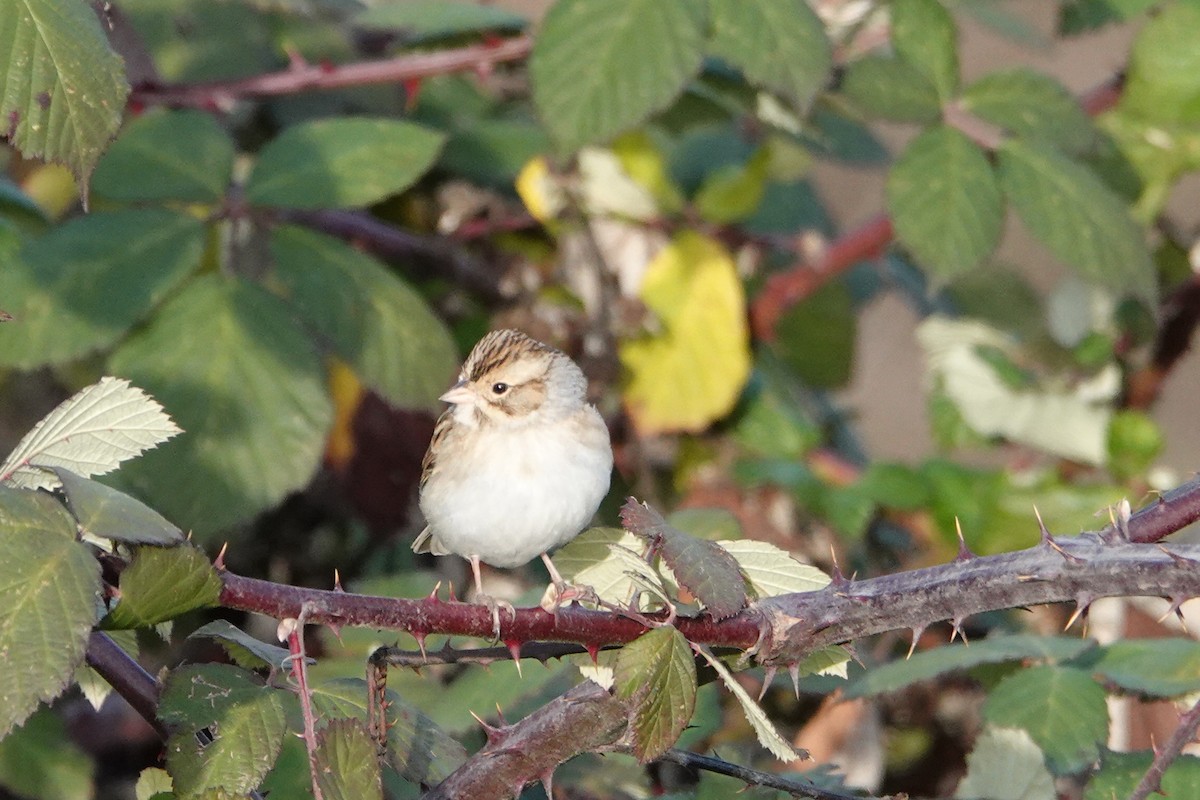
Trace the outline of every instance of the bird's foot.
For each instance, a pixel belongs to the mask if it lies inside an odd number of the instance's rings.
[[[499,641],[501,637],[501,624],[500,613],[502,609],[508,612],[514,622],[516,621],[516,609],[510,602],[487,595],[476,594],[473,600],[474,604],[485,605],[490,611],[493,625],[492,629],[493,641]]]
[[[558,609],[573,602],[586,602],[599,605],[600,599],[592,586],[570,584],[561,580],[550,583],[540,603],[541,608],[556,616]]]

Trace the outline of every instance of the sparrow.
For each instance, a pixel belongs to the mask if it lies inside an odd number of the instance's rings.
[[[427,524],[412,546],[413,551],[460,555],[470,562],[478,601],[492,608],[494,632],[499,639],[499,607],[513,608],[483,594],[479,563],[505,568],[519,567],[540,555],[550,573],[558,598],[564,598],[568,588],[547,553],[571,540],[588,525],[609,488],[613,459],[608,429],[597,409],[586,401],[587,380],[580,368],[565,353],[513,329],[490,332],[475,345],[462,367],[456,383],[439,399],[451,404],[438,421],[423,461],[418,502]]]

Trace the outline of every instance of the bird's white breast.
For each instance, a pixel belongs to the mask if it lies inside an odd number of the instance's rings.
[[[454,458],[439,458],[438,469],[431,475],[421,494],[420,505],[436,543],[442,550],[465,556],[478,555],[483,562],[500,567],[517,567],[570,540],[588,524],[609,487],[612,459],[607,430],[597,411],[589,406],[567,419],[541,425],[536,428],[491,426],[475,429],[461,441],[469,441]]]

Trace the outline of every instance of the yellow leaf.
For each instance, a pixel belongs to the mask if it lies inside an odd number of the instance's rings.
[[[364,394],[364,389],[361,382],[349,365],[339,359],[331,357],[328,361],[328,382],[335,409],[334,421],[327,440],[325,457],[328,463],[335,467],[344,467],[354,453],[354,443],[353,422]]]
[[[565,200],[562,189],[556,183],[545,158],[539,156],[531,159],[523,166],[515,181],[515,187],[519,196],[532,216],[540,222],[545,223],[555,217],[564,208]]]
[[[620,162],[625,172],[635,181],[647,189],[657,202],[662,211],[666,213],[676,213],[684,206],[684,200],[679,190],[670,178],[665,158],[647,133],[639,131],[624,135],[613,143],[612,150]]]
[[[748,377],[751,365],[744,294],[732,257],[718,241],[687,230],[678,236],[650,262],[639,295],[658,320],[661,331],[621,344],[620,357],[630,377],[625,388],[625,403],[637,429],[643,434],[701,430],[731,411]]]

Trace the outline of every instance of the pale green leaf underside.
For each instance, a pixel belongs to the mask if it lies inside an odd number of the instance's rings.
[[[111,50],[96,14],[88,3],[57,0],[7,0],[0,12],[0,113],[5,122],[10,141],[25,155],[65,163],[83,184],[120,123],[129,89],[121,58]]]
[[[301,320],[314,329],[353,369],[360,379],[396,407],[439,410],[444,406],[438,398],[452,378],[457,364],[456,347],[445,325],[414,290],[372,258],[335,239],[297,227],[282,227],[273,234],[271,246],[276,276],[282,284],[284,296],[299,310]]]
[[[82,532],[94,537],[134,544],[147,544],[163,546],[180,544],[185,540],[182,531],[155,511],[132,497],[96,481],[89,480],[61,467],[54,470],[61,483],[61,490]]]
[[[1108,736],[1108,717],[1104,689],[1087,673],[1079,669],[1047,665],[1021,670],[1002,681],[990,694],[983,708],[983,717],[996,726],[1022,728],[1045,754],[1047,765],[1054,774],[1067,774],[1083,770],[1098,758],[1100,745]]]
[[[162,209],[133,209],[89,214],[53,228],[21,249],[16,259],[0,270],[0,297],[16,322],[0,326],[0,363],[25,369],[67,362],[111,346],[136,323],[144,318],[199,265],[204,245],[205,225],[191,216]]]
[[[561,151],[572,152],[587,143],[603,142],[637,124],[675,99],[701,67],[704,44],[703,16],[689,0],[563,0],[553,5],[543,20],[529,64],[534,103],[543,122]]]
[[[56,476],[36,468],[60,467],[85,477],[109,472],[128,459],[133,458],[178,434],[181,430],[152,397],[123,379],[105,377],[65,401],[38,423],[19,443],[0,468],[0,480],[17,486],[49,488],[58,484]]]
[[[246,187],[246,199],[250,204],[296,208],[335,208],[364,206],[384,199],[409,187],[433,164],[444,142],[444,135],[411,123],[387,119],[341,118],[314,121],[289,128],[263,148]]]
[[[1045,766],[1042,752],[1025,731],[1014,728],[1001,728],[988,726],[978,738],[972,751],[967,758],[967,773],[956,790],[955,797],[959,800],[1054,800],[1057,796],[1053,778]]]
[[[194,280],[166,304],[150,326],[126,342],[111,358],[110,367],[154,391],[189,434],[127,467],[120,476],[139,496],[170,519],[200,535],[208,535],[276,504],[284,495],[308,482],[319,461],[332,414],[323,367],[310,340],[295,320],[293,310],[276,297],[242,280],[213,275]]]
[[[642,556],[645,549],[645,543],[635,535],[618,528],[593,528],[583,533],[555,552],[552,561],[566,580],[576,585],[592,587],[601,599],[614,603],[628,603],[636,590],[650,586],[661,587],[662,581],[654,569]]]
[[[755,732],[760,744],[780,760],[786,762],[794,761],[802,756],[778,732],[764,711],[753,699],[719,659],[714,657],[704,648],[699,652],[718,674],[722,681],[735,697]]]
[[[240,666],[247,669],[270,668],[281,668],[290,657],[290,650],[264,642],[239,629],[225,620],[215,620],[190,633],[189,638],[211,638],[223,646],[232,660]]]
[[[758,599],[796,592],[808,592],[820,590],[830,583],[830,577],[815,567],[799,562],[787,552],[776,546],[766,542],[748,539],[724,540],[716,542],[734,558],[752,590]]]
[[[49,495],[0,486],[0,552],[4,553],[3,573],[0,577],[0,650],[4,655],[4,667],[0,673],[0,739],[28,716],[39,703],[55,698],[69,682],[77,665],[82,662],[88,637],[94,619],[96,598],[99,587],[99,565],[85,547],[75,539],[75,525],[60,503]]]
[[[1004,218],[1004,205],[996,177],[982,150],[961,133],[947,126],[937,126],[926,131],[911,142],[892,168],[887,181],[888,205],[899,240],[916,257],[917,261],[937,278],[946,279],[975,268],[997,246]]]
[[[750,81],[785,95],[795,103],[803,107],[824,84],[831,65],[831,50],[822,22],[804,0],[709,0],[711,35],[709,46],[711,52],[739,68]]]
[[[1126,206],[1093,172],[1043,144],[1009,138],[999,150],[1000,178],[1004,191],[1029,230],[1065,263],[1077,269],[1083,277],[1114,290],[1132,293],[1154,308],[1156,293],[1155,272],[1142,231],[1132,219]]]

